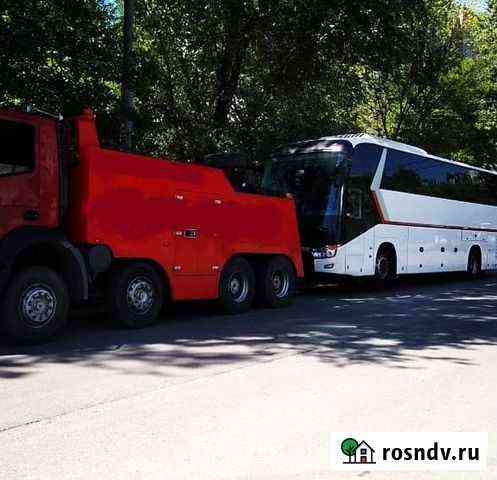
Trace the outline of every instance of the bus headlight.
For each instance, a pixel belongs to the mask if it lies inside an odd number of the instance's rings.
[[[334,246],[327,246],[322,248],[316,249],[311,249],[311,253],[314,259],[319,259],[332,258],[336,256],[337,252],[337,246],[333,245]]]

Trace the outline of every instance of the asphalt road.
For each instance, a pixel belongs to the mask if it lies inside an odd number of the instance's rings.
[[[293,307],[281,311],[257,310],[238,317],[221,316],[212,304],[179,305],[157,326],[139,331],[118,331],[102,314],[83,312],[74,316],[71,327],[54,342],[40,347],[21,348],[0,344],[0,479],[184,479],[195,480],[248,479],[275,480],[357,478],[447,479],[497,478],[497,277],[491,276],[471,283],[457,276],[402,280],[395,288],[379,291],[368,287],[322,288],[300,294]],[[355,430],[404,432],[433,431],[489,431],[489,467],[485,473],[364,473],[340,474],[330,471],[330,432]]]

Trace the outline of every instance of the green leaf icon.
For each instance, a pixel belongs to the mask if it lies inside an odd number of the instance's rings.
[[[355,452],[358,447],[358,441],[352,438],[348,438],[344,440],[343,440],[341,444],[341,449],[344,455],[351,457]]]

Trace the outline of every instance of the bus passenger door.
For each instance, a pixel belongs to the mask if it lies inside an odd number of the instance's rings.
[[[376,145],[366,144],[360,144],[354,150],[350,173],[345,187],[343,225],[343,236],[346,252],[346,264],[345,273],[352,275],[373,275],[375,267],[374,248],[375,243],[374,234],[374,226],[382,222],[374,205],[371,190],[372,181],[379,164],[383,149]]]
[[[346,266],[345,273],[351,275],[373,275],[375,270],[374,246],[375,244],[375,229],[373,228],[378,222],[372,201],[371,194],[364,188],[359,188],[354,186],[354,182],[351,181],[346,191],[345,198],[345,214],[343,218],[344,234],[346,254]]]
[[[346,256],[346,261],[345,274],[350,275],[359,275],[363,274],[364,257],[366,252],[366,244],[363,225],[363,191],[350,185],[346,190],[345,199],[344,229],[346,242],[345,246]]]

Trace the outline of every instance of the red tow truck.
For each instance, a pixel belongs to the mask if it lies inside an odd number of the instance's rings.
[[[95,296],[105,299],[110,315],[126,327],[138,328],[154,323],[168,301],[219,299],[227,313],[244,312],[255,302],[272,307],[286,306],[291,300],[296,280],[304,275],[294,200],[236,191],[222,170],[200,165],[180,163],[101,148],[93,113],[87,109],[82,116],[63,121],[44,115],[0,110],[0,327],[10,338],[25,342],[39,342],[51,337],[66,324],[70,306],[82,304]]]

